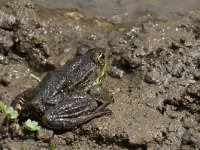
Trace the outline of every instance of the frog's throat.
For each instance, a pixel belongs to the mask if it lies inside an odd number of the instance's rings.
[[[97,73],[97,78],[95,80],[92,85],[97,85],[101,84],[101,79],[105,74],[107,66],[108,54],[106,50],[104,53],[104,56],[105,58],[103,62],[100,60],[100,57],[98,57],[98,60],[100,63],[101,64],[99,69],[97,70],[96,75]]]
[[[99,67],[96,72],[97,77],[96,78],[94,81],[95,82],[93,82],[87,86],[84,90],[85,91],[86,91],[92,87],[90,86],[93,86],[101,84],[102,80],[101,80],[103,76],[104,76],[106,71],[108,58],[108,54],[106,50],[104,53],[104,57],[105,57],[104,61],[101,61],[99,56],[97,59],[99,64]]]

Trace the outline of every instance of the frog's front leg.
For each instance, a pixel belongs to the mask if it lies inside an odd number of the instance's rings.
[[[44,125],[50,128],[55,129],[71,129],[92,119],[103,115],[109,112],[109,111],[103,108],[99,109],[101,110],[96,111],[94,110],[98,109],[98,105],[95,99],[92,98],[88,95],[81,93],[73,93],[71,96],[64,100],[59,102],[55,107],[51,107],[44,115],[42,120]]]

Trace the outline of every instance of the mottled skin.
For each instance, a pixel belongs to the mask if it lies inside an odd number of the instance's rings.
[[[70,129],[76,126],[86,122],[96,117],[106,114],[109,110],[104,109],[109,102],[102,104],[102,106],[98,106],[97,101],[85,92],[95,84],[93,83],[97,84],[100,82],[95,79],[99,79],[103,77],[105,71],[105,67],[107,60],[107,54],[106,50],[100,48],[96,48],[88,51],[86,54],[78,56],[68,62],[60,68],[54,71],[47,73],[40,83],[33,89],[29,89],[22,93],[18,95],[12,103],[13,108],[17,111],[23,115],[29,112],[41,120],[46,127],[54,129]]]

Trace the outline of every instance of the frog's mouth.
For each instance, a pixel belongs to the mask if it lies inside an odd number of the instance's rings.
[[[97,85],[101,84],[102,78],[105,74],[107,67],[108,56],[108,52],[105,50],[104,52],[99,55],[96,59],[99,66],[99,67],[96,72],[97,77],[93,83],[92,85]]]

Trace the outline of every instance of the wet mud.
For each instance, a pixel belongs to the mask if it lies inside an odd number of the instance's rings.
[[[200,142],[200,38],[200,12],[198,11],[188,13],[183,16],[172,19],[160,20],[150,18],[146,20],[124,24],[114,24],[100,17],[89,18],[77,10],[55,9],[48,9],[34,4],[27,0],[20,0],[16,1],[8,1],[5,5],[1,5],[0,14],[0,97],[8,106],[18,93],[35,86],[39,83],[29,75],[34,74],[42,79],[46,72],[53,70],[61,66],[67,61],[75,56],[76,51],[97,47],[103,47],[109,51],[109,66],[105,80],[103,82],[102,86],[107,88],[109,92],[113,93],[114,102],[108,106],[112,114],[95,119],[73,130],[67,131],[55,131],[49,130],[44,127],[37,133],[24,132],[21,130],[16,133],[10,132],[5,133],[3,129],[4,125],[4,116],[0,112],[0,149],[30,149],[34,150],[39,149],[48,150],[53,144],[55,149],[147,149],[200,149]]]

